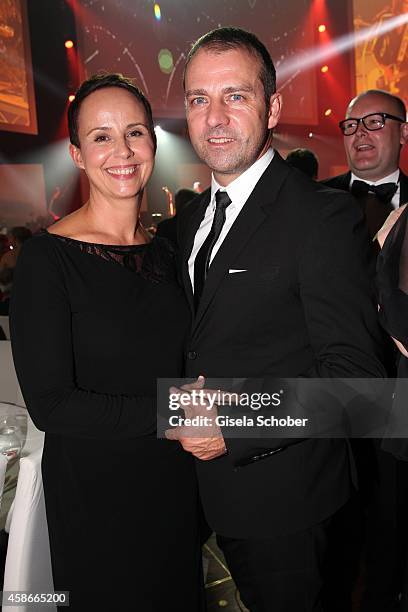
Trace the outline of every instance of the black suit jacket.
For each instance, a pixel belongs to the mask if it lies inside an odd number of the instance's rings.
[[[349,191],[350,182],[351,178],[351,171],[347,172],[347,173],[330,178],[321,182],[326,186],[338,189],[345,191]],[[399,204],[400,206],[408,202],[408,176],[406,175],[400,170],[400,200]]]
[[[361,213],[347,194],[325,188],[292,169],[277,153],[260,179],[213,260],[192,329],[186,360],[186,376],[227,377],[375,377],[385,375],[380,360],[380,338],[375,307],[366,266],[367,242]],[[268,449],[268,440],[227,440],[228,455],[211,461],[197,461],[201,497],[208,522],[216,532],[231,537],[266,537],[298,531],[324,520],[346,502],[351,490],[347,446],[343,440],[306,440],[256,463],[236,468],[241,459]],[[193,312],[193,297],[187,264],[196,234],[211,196],[208,191],[200,195],[180,219],[179,234],[182,279]],[[229,274],[233,267],[247,272]]]

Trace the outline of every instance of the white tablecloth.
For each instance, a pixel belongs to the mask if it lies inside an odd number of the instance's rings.
[[[44,433],[38,430],[33,423],[25,407],[2,402],[0,402],[0,426],[5,423],[6,418],[11,416],[11,424],[14,424],[14,419],[17,417],[15,421],[18,425],[22,421],[23,426],[27,425],[26,434],[21,453],[21,456],[25,456],[37,449],[43,447],[44,437]],[[4,529],[8,513],[14,498],[17,482],[19,470],[19,457],[15,460],[10,460],[7,468],[3,492],[0,509],[0,529]]]

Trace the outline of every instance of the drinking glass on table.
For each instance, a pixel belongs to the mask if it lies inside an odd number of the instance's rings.
[[[19,458],[21,451],[21,442],[19,434],[21,435],[21,431],[18,433],[18,427],[10,425],[3,425],[0,429],[0,452],[7,457],[8,461],[13,461]]]
[[[27,413],[25,409],[15,406],[11,406],[13,407],[7,408],[5,412],[0,412],[0,429],[7,427],[12,427],[16,428],[16,434],[19,438],[21,450],[22,450],[26,441],[27,433]],[[4,403],[1,407],[4,408]]]

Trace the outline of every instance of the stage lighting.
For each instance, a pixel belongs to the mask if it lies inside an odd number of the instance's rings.
[[[72,94],[68,96],[69,103],[70,102],[71,102],[75,99],[75,95]]]
[[[293,74],[301,69],[303,71],[314,66],[321,65],[332,57],[348,51],[365,42],[376,39],[397,28],[404,26],[408,23],[408,13],[407,12],[390,18],[384,19],[379,26],[374,28],[371,23],[355,32],[354,30],[334,39],[326,41],[308,49],[302,55],[302,59],[299,61],[299,54],[295,54],[280,64],[279,71],[280,82],[284,82],[287,78],[293,78]],[[327,34],[323,39],[328,38]]]
[[[158,58],[159,66],[161,71],[166,74],[171,74],[174,68],[173,55],[169,49],[162,49],[159,51]]]
[[[313,137],[313,132],[309,132],[308,137],[311,138]]]
[[[156,134],[157,135],[161,133],[163,131],[160,125],[156,125],[158,126],[155,126],[154,130]]]
[[[321,67],[321,72],[323,73],[327,73],[329,69],[330,68],[326,65],[325,65]]]
[[[157,21],[160,21],[161,19],[161,11],[160,7],[158,3],[155,3],[154,6],[154,14]]]
[[[331,115],[332,114],[332,110],[333,109],[329,108],[324,111],[324,115],[327,117]]]
[[[324,24],[320,24],[318,27],[319,34],[320,33],[322,33],[326,31],[326,26]]]
[[[72,40],[66,40],[65,43],[65,47],[68,49],[70,49],[74,47],[74,44]]]

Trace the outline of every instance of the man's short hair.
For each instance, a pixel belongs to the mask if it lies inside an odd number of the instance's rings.
[[[382,96],[391,101],[395,105],[396,111],[399,117],[405,121],[406,121],[407,117],[407,112],[405,102],[400,98],[392,94],[387,91],[378,89],[371,89],[363,92],[358,95],[349,103],[348,108],[353,105],[359,100],[363,98],[368,95],[377,95]]]
[[[259,77],[263,85],[266,104],[269,106],[271,96],[276,92],[276,71],[270,55],[267,49],[261,41],[252,33],[243,29],[234,27],[221,27],[213,30],[204,35],[194,43],[187,56],[183,76],[183,85],[185,90],[185,78],[187,67],[194,56],[201,48],[216,53],[222,53],[231,50],[244,49],[259,60],[260,64],[260,70]]]
[[[314,152],[306,148],[296,148],[289,152],[285,160],[292,166],[300,170],[312,178],[316,179],[318,175],[318,159]]]
[[[118,87],[126,90],[134,96],[142,105],[146,113],[148,125],[147,126],[153,141],[155,152],[157,147],[157,141],[155,132],[151,106],[149,102],[141,90],[135,85],[131,79],[125,77],[119,73],[110,73],[102,72],[93,75],[88,79],[82,82],[73,99],[68,108],[68,125],[70,142],[77,147],[80,148],[78,133],[78,120],[81,104],[92,92],[109,87]]]

